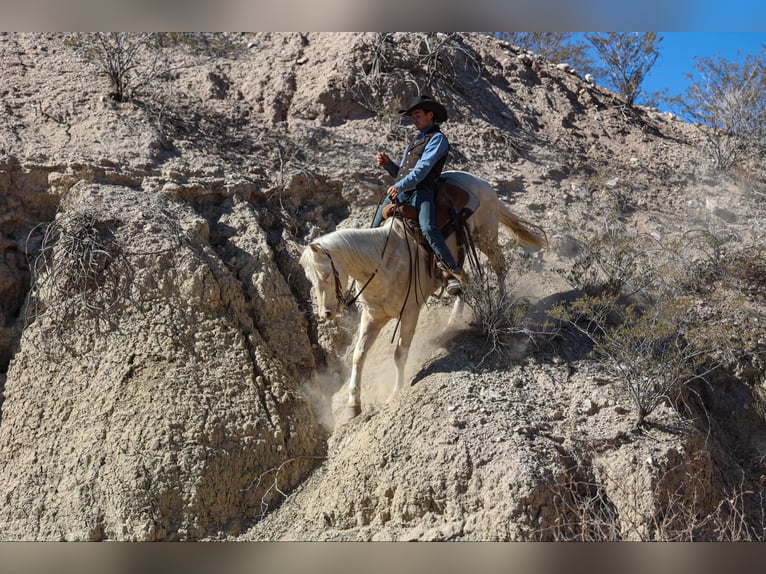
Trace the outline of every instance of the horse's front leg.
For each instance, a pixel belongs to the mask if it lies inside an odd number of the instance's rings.
[[[373,317],[366,308],[362,313],[361,320],[358,332],[358,336],[353,355],[351,373],[348,385],[349,396],[348,394],[347,413],[352,417],[361,414],[361,373],[367,353],[379,334],[381,329],[385,323],[387,319]]]
[[[456,298],[454,303],[447,323],[447,327],[450,327],[456,324],[457,320],[461,317],[464,309],[464,301],[463,299],[464,295],[461,295]]]
[[[400,334],[394,354],[396,369],[396,382],[389,399],[390,400],[399,392],[404,385],[405,373],[405,367],[413,338],[417,324],[419,313],[419,309],[406,310],[403,314],[400,326]]]

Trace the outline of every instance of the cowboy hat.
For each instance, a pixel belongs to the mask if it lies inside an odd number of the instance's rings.
[[[399,114],[404,115],[410,115],[416,109],[433,112],[434,123],[440,123],[446,121],[448,117],[447,111],[443,105],[427,95],[421,95],[414,99],[407,109],[399,110]]]

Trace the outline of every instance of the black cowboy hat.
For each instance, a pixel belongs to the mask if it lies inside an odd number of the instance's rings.
[[[446,121],[448,117],[446,109],[443,105],[435,100],[431,96],[425,95],[420,95],[412,101],[410,105],[407,109],[399,110],[399,114],[409,116],[416,109],[433,112],[434,123],[440,123]]]

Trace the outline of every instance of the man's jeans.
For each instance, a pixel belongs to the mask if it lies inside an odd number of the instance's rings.
[[[422,188],[412,191],[400,192],[397,198],[398,202],[413,205],[418,213],[418,220],[422,233],[438,258],[442,260],[451,272],[459,272],[458,267],[447,246],[443,235],[436,225],[436,219],[434,193],[432,189]],[[388,195],[380,205],[373,221],[373,227],[379,226],[383,219],[382,213],[385,206],[392,203]]]

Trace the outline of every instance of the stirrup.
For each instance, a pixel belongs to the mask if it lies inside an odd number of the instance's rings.
[[[458,296],[463,293],[463,289],[461,284],[459,280],[453,277],[448,280],[445,288],[447,293],[452,296]]]

